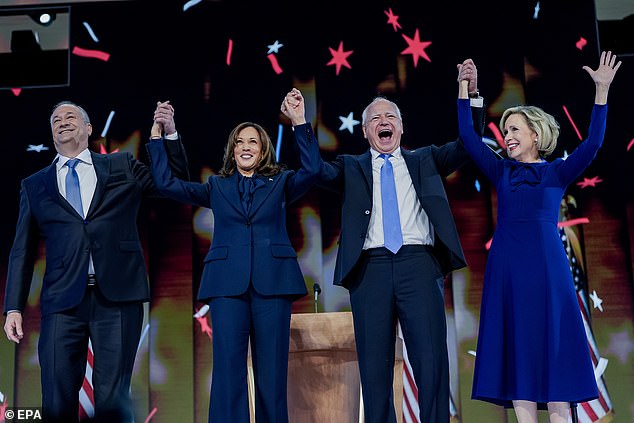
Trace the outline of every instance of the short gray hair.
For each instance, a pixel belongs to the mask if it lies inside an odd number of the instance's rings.
[[[53,115],[56,109],[62,106],[69,105],[67,106],[72,106],[78,109],[80,112],[82,116],[84,123],[89,124],[90,124],[90,119],[85,109],[79,105],[67,100],[63,100],[63,101],[58,102],[53,108],[51,113],[50,122],[52,126]]]
[[[397,115],[398,119],[402,121],[402,116],[400,110],[396,104],[383,96],[376,96],[365,108],[362,113],[362,127],[366,125],[368,111],[373,105],[381,101],[387,102],[393,106]]]

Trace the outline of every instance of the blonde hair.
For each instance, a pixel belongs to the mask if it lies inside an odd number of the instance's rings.
[[[509,116],[516,114],[522,115],[529,128],[537,134],[537,148],[540,156],[545,157],[549,156],[555,149],[557,145],[557,141],[560,131],[559,125],[553,116],[547,113],[539,107],[533,106],[520,105],[506,109],[501,118],[499,127],[503,134],[505,123]]]

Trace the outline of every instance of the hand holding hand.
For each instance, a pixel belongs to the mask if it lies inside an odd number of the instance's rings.
[[[305,106],[304,99],[301,93],[297,88],[293,88],[285,97],[281,105],[281,112],[290,119],[293,126],[294,126],[306,123],[305,114]]]
[[[157,106],[154,115],[154,124],[157,125],[158,124],[162,130],[166,135],[170,135],[176,132],[176,128],[174,118],[174,108],[168,101],[162,102],[157,102]],[[154,125],[152,131],[152,136],[154,136],[156,128]]]
[[[477,69],[472,59],[467,59],[462,63],[457,65],[458,71],[458,83],[464,80],[468,81],[468,94],[475,94],[478,92],[477,77]]]
[[[16,311],[14,312],[9,312],[6,317],[4,328],[6,334],[8,339],[9,340],[19,344],[24,335],[22,325],[22,314]]]

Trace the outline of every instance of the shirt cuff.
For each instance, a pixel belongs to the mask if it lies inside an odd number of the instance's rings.
[[[177,140],[178,138],[178,132],[176,131],[173,133],[165,136],[165,139],[170,140]]]
[[[482,108],[484,105],[484,101],[483,97],[479,96],[475,98],[469,98],[471,108],[472,107],[477,107]]]

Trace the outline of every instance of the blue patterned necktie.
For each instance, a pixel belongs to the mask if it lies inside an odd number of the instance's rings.
[[[380,154],[379,156],[385,160],[380,172],[381,178],[382,211],[383,219],[384,244],[387,249],[396,254],[403,244],[403,242],[396,190],[392,164],[389,159],[392,154]]]
[[[82,218],[84,217],[81,195],[79,180],[77,173],[75,169],[80,160],[76,158],[67,161],[66,164],[69,168],[65,179],[66,199],[73,207]]]

